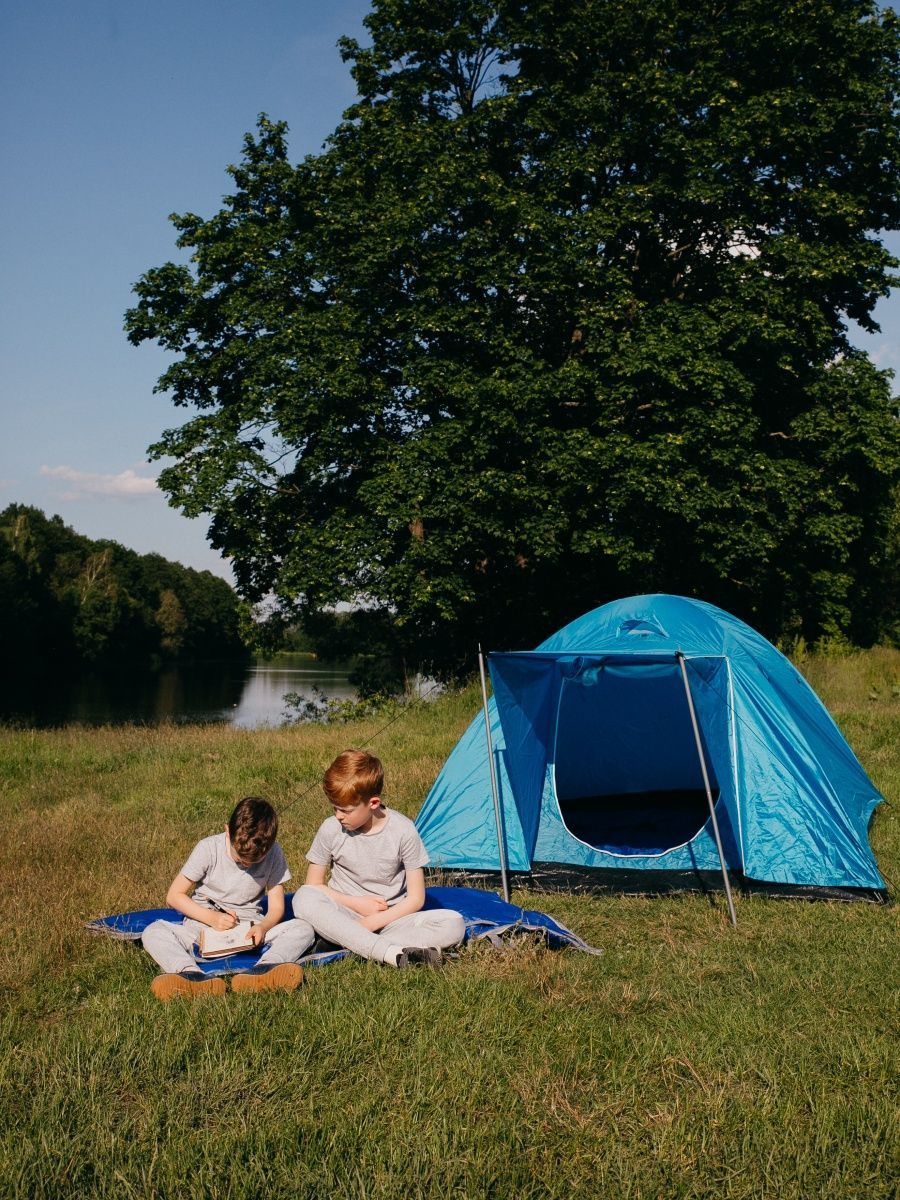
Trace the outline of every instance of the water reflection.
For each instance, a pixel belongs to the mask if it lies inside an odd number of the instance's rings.
[[[346,699],[355,696],[355,690],[348,681],[345,669],[317,663],[304,656],[286,655],[272,661],[256,660],[247,673],[239,700],[235,703],[231,723],[238,727],[253,728],[268,724],[281,724],[285,718],[284,694],[297,693],[304,699],[312,699],[315,689],[331,698]]]
[[[305,655],[284,655],[272,660],[252,659],[245,662],[202,663],[181,667],[167,667],[156,672],[134,668],[77,677],[49,675],[35,668],[10,681],[0,692],[0,721],[40,728],[79,723],[87,725],[174,722],[228,723],[246,729],[285,722],[284,693],[294,692],[311,699],[316,688],[330,697],[349,698],[356,694],[342,667],[319,663]]]

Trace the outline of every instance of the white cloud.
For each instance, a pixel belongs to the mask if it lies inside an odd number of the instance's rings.
[[[156,478],[139,474],[133,469],[129,468],[115,475],[84,472],[66,465],[52,466],[42,465],[40,475],[62,480],[71,486],[59,495],[60,499],[75,500],[91,496],[108,496],[117,498],[134,499],[157,494]],[[141,464],[141,469],[148,469],[147,464]]]
[[[900,362],[897,347],[890,343],[882,343],[878,347],[870,356],[875,364],[880,367],[883,367]]]

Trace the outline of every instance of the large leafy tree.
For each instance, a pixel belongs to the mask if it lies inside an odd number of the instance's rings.
[[[252,601],[274,594],[284,614],[319,614],[341,601],[359,602],[422,661],[447,672],[465,662],[477,637],[493,646],[529,643],[588,606],[633,590],[672,590],[713,599],[774,634],[876,636],[889,617],[882,602],[900,447],[888,376],[848,342],[848,322],[873,330],[872,310],[896,268],[877,232],[899,225],[898,18],[862,0],[645,0],[377,0],[367,21],[371,46],[342,43],[359,95],[321,154],[290,165],[285,126],[263,117],[231,174],[235,188],[214,217],[173,216],[189,265],[166,264],[142,277],[126,325],[132,342],[154,339],[177,355],[158,385],[193,414],[153,449],[173,460],[160,477],[174,504],[211,517],[211,542],[233,557],[240,590]]]

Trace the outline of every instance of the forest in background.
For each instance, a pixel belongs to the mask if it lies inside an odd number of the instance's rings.
[[[0,513],[0,650],[6,663],[13,666],[35,657],[60,665],[103,667],[125,661],[149,666],[161,662],[230,657],[247,653],[240,634],[239,600],[227,582],[207,571],[198,571],[154,554],[141,555],[111,540],[93,540],[76,532],[58,516],[48,517],[37,508],[12,503]]]

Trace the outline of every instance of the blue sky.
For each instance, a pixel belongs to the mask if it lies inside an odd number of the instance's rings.
[[[206,544],[204,520],[190,521],[168,507],[152,481],[159,467],[146,463],[146,447],[182,416],[166,398],[151,391],[167,360],[157,347],[132,348],[122,332],[123,313],[132,301],[131,285],[145,271],[175,256],[170,211],[213,214],[230,185],[224,167],[240,157],[242,138],[260,111],[289,122],[292,159],[317,150],[354,96],[352,81],[334,45],[342,33],[361,37],[368,0],[109,0],[0,0],[0,132],[4,185],[0,193],[0,413],[0,508],[13,501],[38,505],[91,537],[111,537],[141,552],[151,551],[230,577],[227,566]],[[879,306],[882,334],[858,339],[882,366],[900,368],[900,294],[896,292]],[[900,254],[900,235],[889,240]]]
[[[0,441],[0,508],[13,501],[35,504],[92,537],[112,537],[142,552],[151,551],[228,576],[227,565],[206,544],[204,520],[190,521],[168,507],[152,481],[159,467],[146,465],[146,448],[167,427],[178,423],[182,412],[151,391],[167,360],[156,346],[131,347],[121,330],[133,283],[144,271],[175,256],[173,229],[166,218],[173,211],[212,215],[230,186],[224,167],[240,157],[243,134],[253,128],[260,110],[290,123],[292,157],[317,151],[355,95],[353,84],[335,46],[341,33],[362,36],[367,0],[151,0],[0,0],[0,41],[3,63],[0,110],[4,186],[0,191],[0,396],[3,435]]]

